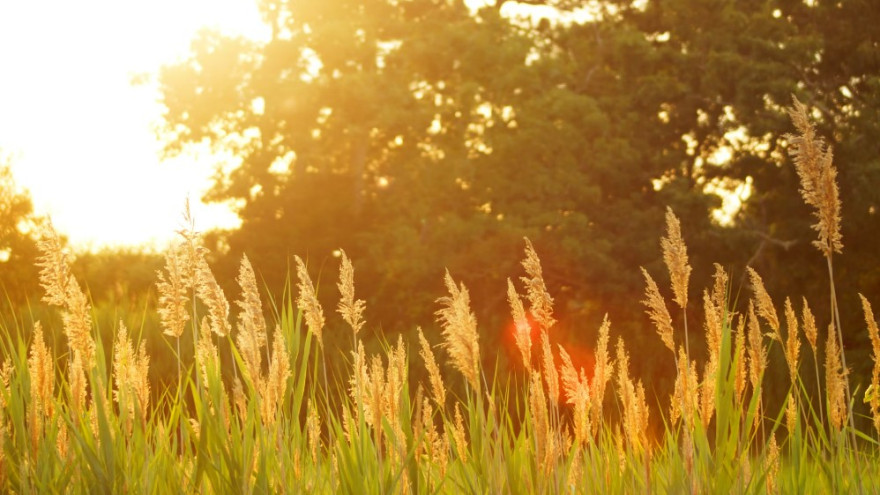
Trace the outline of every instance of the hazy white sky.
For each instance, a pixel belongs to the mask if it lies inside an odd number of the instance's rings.
[[[38,212],[50,214],[57,229],[67,235],[76,247],[147,243],[164,244],[178,227],[186,198],[190,196],[199,228],[235,224],[235,216],[221,206],[209,208],[197,202],[208,185],[217,159],[206,155],[161,162],[160,147],[153,130],[161,115],[156,85],[131,86],[134,74],[156,71],[161,65],[182,58],[198,28],[211,25],[229,33],[259,36],[264,32],[253,0],[161,0],[139,1],[92,0],[75,1],[1,0],[0,4],[0,152],[13,157],[13,173],[19,185],[29,189]]]

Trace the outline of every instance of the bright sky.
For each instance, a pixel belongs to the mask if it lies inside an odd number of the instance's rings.
[[[229,34],[266,36],[253,0],[152,0],[128,1],[106,0],[5,0],[0,3],[0,155],[12,155],[12,171],[19,185],[29,190],[38,212],[50,214],[56,229],[67,235],[76,248],[142,244],[160,247],[176,234],[187,197],[191,199],[198,229],[236,225],[238,219],[223,205],[205,206],[198,201],[210,184],[217,157],[194,155],[166,161],[160,159],[161,145],[153,131],[161,116],[156,83],[132,87],[131,78],[139,73],[154,73],[162,65],[184,57],[195,34],[202,26],[216,27]]]

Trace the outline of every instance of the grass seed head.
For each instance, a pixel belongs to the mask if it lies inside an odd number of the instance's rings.
[[[818,333],[815,319],[811,311],[806,298],[803,298],[802,321],[803,323],[804,333],[814,355],[817,353],[817,347]]]
[[[866,390],[866,402],[869,403],[873,418],[875,427],[880,433],[880,330],[874,316],[870,302],[861,294],[859,294],[863,309],[865,319],[868,329],[870,340],[872,344],[872,357],[874,362],[870,389],[873,393],[869,394]]]
[[[420,354],[425,364],[429,377],[432,397],[440,410],[444,412],[445,408],[446,393],[441,373],[432,350],[429,344],[424,336],[421,328],[418,328],[418,334],[420,345]]]
[[[352,263],[343,250],[340,250],[341,258],[339,281],[337,285],[340,292],[341,297],[337,307],[337,311],[349,325],[356,336],[365,323],[362,318],[362,314],[366,306],[365,300],[355,300],[354,269]]]
[[[542,348],[542,359],[544,375],[547,387],[548,397],[552,405],[558,404],[559,400],[559,375],[554,360],[547,332],[542,330],[541,334]]]
[[[322,334],[325,321],[322,308],[317,298],[315,290],[305,265],[301,258],[295,255],[295,261],[297,268],[299,295],[297,300],[297,304],[304,313],[308,330],[315,336],[318,341],[319,346],[323,349],[323,341]]]
[[[526,317],[522,301],[511,280],[508,277],[508,290],[507,294],[515,327],[515,343],[522,356],[524,365],[527,371],[531,371],[531,349],[532,345],[531,338],[531,326]]]
[[[825,376],[826,380],[826,389],[829,417],[831,424],[837,431],[841,431],[847,419],[847,408],[846,404],[845,379],[846,371],[842,369],[840,354],[840,349],[838,345],[833,325],[829,325],[828,336],[826,342]]]
[[[445,283],[450,295],[437,300],[443,307],[436,312],[438,320],[441,324],[445,341],[444,346],[449,353],[454,366],[463,374],[473,389],[479,393],[480,387],[479,376],[480,356],[476,318],[471,311],[468,290],[463,284],[457,286],[447,270],[445,277]]]
[[[526,243],[525,254],[526,256],[522,263],[528,276],[520,278],[526,287],[527,297],[530,303],[530,312],[541,328],[547,331],[554,325],[556,321],[553,316],[553,300],[548,291],[543,276],[543,272],[541,264],[537,254],[531,242],[528,238],[524,238]]]
[[[792,385],[797,385],[797,379],[800,350],[800,343],[797,318],[790,299],[786,297],[784,310],[787,326],[787,338],[785,342],[785,355],[789,370],[790,378]]]
[[[785,135],[790,143],[789,152],[793,159],[801,184],[800,192],[806,204],[813,207],[818,221],[812,228],[819,233],[819,239],[813,243],[827,258],[835,252],[839,254],[842,250],[842,236],[840,232],[841,217],[840,213],[841,205],[836,179],[837,171],[833,163],[833,153],[831,148],[826,146],[823,139],[817,135],[814,127],[809,120],[807,107],[794,97],[793,104],[788,110],[791,120],[798,131],[797,135]]]
[[[687,249],[682,237],[679,219],[675,215],[671,208],[667,208],[666,215],[667,235],[661,239],[661,246],[663,253],[663,258],[669,272],[673,291],[675,295],[674,299],[682,309],[686,308],[688,300],[688,285],[691,269],[688,263]]]
[[[665,346],[674,353],[675,349],[674,344],[672,320],[664,299],[660,293],[657,285],[645,268],[641,268],[644,277],[646,281],[646,298],[641,302],[648,308],[646,312],[649,316],[662,340]]]
[[[755,297],[757,304],[757,313],[768,323],[777,339],[782,342],[779,332],[780,327],[776,310],[771,298],[766,290],[762,279],[758,273],[750,267],[747,267]]]

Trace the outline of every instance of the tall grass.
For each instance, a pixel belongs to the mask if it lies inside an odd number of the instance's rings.
[[[446,294],[438,299],[438,331],[418,332],[418,342],[387,342],[379,353],[368,354],[359,336],[366,302],[355,298],[355,272],[343,252],[337,312],[352,330],[347,370],[328,372],[323,335],[326,320],[305,262],[297,258],[297,283],[290,282],[280,298],[268,300],[273,322],[267,321],[251,263],[244,257],[237,280],[241,289],[234,326],[228,300],[215,281],[198,235],[190,228],[167,254],[165,268],[158,278],[159,317],[169,348],[174,349],[177,382],[165,386],[149,382],[150,355],[121,320],[108,347],[98,335],[92,310],[57,236],[49,229],[40,244],[44,301],[61,312],[60,329],[18,321],[2,328],[0,385],[0,491],[20,493],[738,493],[880,493],[880,335],[868,298],[861,298],[875,363],[871,384],[862,397],[869,403],[875,431],[856,431],[852,410],[856,398],[849,387],[835,302],[824,339],[805,300],[799,310],[785,298],[781,320],[759,274],[749,268],[752,293],[744,313],[733,311],[730,276],[720,265],[701,299],[707,360],[693,361],[689,329],[674,327],[663,292],[644,268],[646,317],[657,329],[657,342],[675,363],[676,379],[672,397],[650,397],[645,377],[631,377],[626,341],[615,339],[607,317],[598,332],[593,369],[577,368],[566,348],[554,344],[553,299],[545,287],[539,256],[526,238],[521,288],[508,279],[507,294],[515,327],[515,341],[524,365],[520,376],[505,376],[485,367],[468,289],[446,273]],[[660,241],[677,307],[688,309],[690,264],[677,217],[667,210],[667,235]],[[826,181],[825,186],[804,186],[806,201],[819,205],[820,248],[828,264],[834,302],[831,254],[840,249],[839,213],[820,211],[840,203]],[[770,345],[784,350],[790,385],[781,410],[765,407],[763,386]],[[798,129],[796,161],[818,149],[814,177],[834,177],[830,156],[812,133],[803,107],[796,103],[792,115]],[[816,358],[824,341],[825,362],[809,369],[799,361],[802,333]],[[53,356],[46,332],[62,332],[67,340],[67,351]],[[412,367],[425,367],[426,383],[411,383]],[[801,374],[816,375],[817,394],[807,388]],[[823,188],[829,196],[812,202],[810,193]],[[541,342],[531,342],[532,324],[538,327]],[[183,339],[192,353],[180,353]]]

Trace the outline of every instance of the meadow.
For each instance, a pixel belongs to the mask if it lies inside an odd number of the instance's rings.
[[[55,316],[3,322],[0,377],[0,491],[15,493],[643,493],[880,493],[880,333],[868,298],[860,297],[875,362],[870,384],[849,383],[834,284],[833,256],[842,249],[840,207],[831,152],[809,124],[805,107],[796,102],[790,112],[798,134],[788,137],[805,200],[816,211],[816,246],[829,273],[830,315],[813,315],[808,302],[768,295],[759,273],[749,269],[745,311],[735,311],[732,276],[717,264],[712,285],[691,301],[690,260],[677,217],[668,209],[666,235],[659,241],[672,286],[662,289],[644,268],[645,292],[638,311],[645,311],[645,340],[678,370],[671,397],[650,397],[647,377],[631,376],[628,343],[614,336],[613,323],[606,319],[599,330],[591,370],[577,366],[566,348],[555,343],[553,298],[545,286],[539,254],[526,238],[521,274],[511,274],[506,290],[522,367],[512,376],[487,367],[467,288],[446,272],[446,294],[437,294],[436,328],[417,331],[418,341],[390,340],[377,352],[368,353],[361,339],[366,302],[356,298],[354,265],[342,251],[337,308],[322,309],[306,263],[296,256],[296,273],[282,295],[264,301],[249,259],[241,259],[238,297],[231,303],[211,272],[200,236],[190,227],[165,255],[165,266],[157,278],[157,314],[141,315],[141,328],[114,322],[109,346],[99,335],[108,331],[70,268],[71,259],[54,230],[46,230],[40,243],[43,301],[54,308]],[[762,386],[772,345],[783,349],[790,387],[781,408],[769,408]],[[329,365],[323,335],[330,317],[344,321],[351,334],[343,372]],[[174,362],[154,363],[145,345],[146,320],[157,320]],[[702,321],[674,320],[669,311],[682,311],[690,305],[702,306]],[[173,366],[171,383],[150,382],[150,367]],[[706,343],[706,360],[691,358],[695,342]],[[871,417],[854,418],[858,402],[866,402]],[[46,343],[64,336],[64,353]]]

